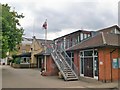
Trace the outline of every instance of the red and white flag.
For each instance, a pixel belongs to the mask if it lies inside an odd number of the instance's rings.
[[[45,29],[47,29],[47,18],[42,27]]]

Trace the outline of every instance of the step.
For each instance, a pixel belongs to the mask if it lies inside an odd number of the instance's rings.
[[[75,74],[71,73],[64,73],[68,76],[75,76]]]
[[[63,70],[63,72],[73,72],[70,70]]]
[[[67,78],[67,81],[76,80],[78,80],[78,78],[74,77],[76,78]]]
[[[69,68],[64,68],[64,70],[72,70]]]
[[[76,78],[76,76],[67,76],[67,78]]]
[[[69,74],[73,74],[73,72],[64,72],[66,75],[66,73]]]
[[[74,75],[67,75],[67,77],[77,77]]]

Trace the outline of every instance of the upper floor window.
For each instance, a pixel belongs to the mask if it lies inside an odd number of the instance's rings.
[[[90,34],[87,34],[87,37],[90,37]]]
[[[85,39],[84,38],[83,33],[81,33],[80,36],[81,40]]]
[[[87,37],[87,34],[84,34],[84,39],[88,38]]]
[[[22,53],[26,53],[26,50],[22,50]]]

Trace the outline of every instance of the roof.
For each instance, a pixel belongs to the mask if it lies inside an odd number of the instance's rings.
[[[45,44],[45,40],[46,39],[35,39],[40,43]],[[52,40],[47,40],[46,42],[49,44],[54,42]]]
[[[120,48],[120,34],[109,34],[103,33],[99,33],[94,36],[87,39],[72,47],[68,49],[67,50],[67,51],[74,50],[83,49],[92,48],[104,46],[119,46]]]
[[[33,39],[29,38],[27,38],[23,37],[22,44],[31,44]]]
[[[42,55],[50,55],[52,51],[52,48],[51,47],[47,47],[46,52],[45,51],[45,50],[39,53],[35,54],[35,56]]]
[[[39,45],[43,44],[41,45],[45,45],[45,39],[36,39],[36,37],[34,35],[33,38],[34,39],[39,43]],[[49,44],[53,43],[53,41],[51,40],[46,40],[46,43]]]

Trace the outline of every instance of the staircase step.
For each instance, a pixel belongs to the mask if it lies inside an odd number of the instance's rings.
[[[57,50],[54,50],[54,52],[52,54],[53,59],[57,65],[58,69],[63,73],[61,73],[63,76],[65,80],[67,77],[67,80],[78,80],[78,78],[74,72],[68,64],[67,60],[66,62],[64,55],[63,57],[60,51],[59,53]],[[61,68],[61,66],[62,66],[62,67]]]
[[[78,80],[78,78],[74,77],[76,78],[67,78],[67,81],[76,80]]]
[[[66,68],[63,70],[72,70],[70,68]]]
[[[64,72],[66,75],[66,73],[69,74],[73,74],[73,72]]]
[[[68,71],[64,70],[62,71],[65,72],[73,72],[70,70],[66,70]]]
[[[67,78],[76,78],[76,76],[67,76]]]

